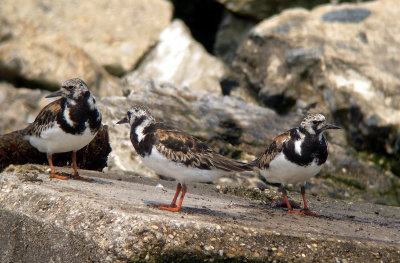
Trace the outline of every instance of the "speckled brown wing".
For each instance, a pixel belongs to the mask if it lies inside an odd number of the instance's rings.
[[[251,165],[255,166],[261,169],[265,169],[269,168],[269,164],[275,157],[278,153],[282,152],[284,145],[290,140],[291,136],[290,130],[276,137],[264,153],[251,163]]]
[[[50,128],[55,124],[56,117],[58,113],[62,110],[61,102],[61,98],[49,104],[43,108],[35,119],[33,123],[32,123],[25,129],[26,135],[34,135],[32,136],[40,137],[41,132]]]
[[[247,164],[227,158],[215,152],[204,143],[190,135],[178,130],[171,128],[164,128],[163,129],[159,128],[155,132],[157,139],[155,146],[160,153],[166,157],[176,162],[181,163],[189,167],[194,167],[207,170],[213,169],[217,169],[228,172],[240,172],[253,170],[248,164]]]

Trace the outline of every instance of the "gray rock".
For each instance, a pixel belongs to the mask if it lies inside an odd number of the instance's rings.
[[[214,260],[255,261],[353,261],[357,262],[382,260],[395,262],[400,256],[398,248],[400,242],[399,227],[399,208],[359,203],[351,203],[324,198],[310,198],[310,206],[324,217],[319,218],[294,215],[280,209],[273,209],[267,204],[217,193],[214,187],[200,184],[194,188],[191,184],[184,201],[184,207],[180,213],[173,213],[152,208],[150,204],[169,202],[174,191],[175,183],[166,181],[137,177],[132,174],[120,175],[81,171],[81,175],[95,179],[93,183],[77,181],[50,180],[42,165],[10,167],[0,175],[0,249],[0,262],[136,262],[140,261],[163,262],[171,261],[180,262]],[[70,174],[73,169],[63,169]],[[295,200],[302,198],[297,194]]]
[[[241,87],[245,87],[256,93],[259,101],[281,113],[285,113],[299,107],[303,108],[317,102],[318,110],[332,117],[345,128],[350,144],[358,150],[366,150],[386,154],[396,154],[397,131],[400,124],[400,90],[399,67],[400,37],[396,33],[400,28],[400,22],[395,18],[400,10],[395,0],[387,0],[360,4],[326,5],[308,11],[301,9],[288,10],[270,19],[265,20],[252,29],[251,33],[238,49],[236,58],[231,65],[236,74],[232,81],[241,82]]]
[[[219,60],[207,53],[203,46],[194,40],[190,34],[189,30],[181,20],[174,20],[160,35],[158,44],[150,51],[137,67],[138,68],[127,76],[128,82],[132,79],[141,78],[149,78],[163,82],[169,82],[179,86],[185,86],[194,90],[204,90],[221,94],[220,82],[220,78],[227,73],[224,64]]]
[[[116,73],[120,74],[132,69],[137,62],[149,48],[154,44],[162,30],[167,27],[170,22],[172,14],[172,5],[167,1],[162,0],[118,1],[112,2],[106,1],[86,2],[67,1],[55,2],[44,1],[4,0],[0,12],[0,17],[7,20],[13,38],[21,44],[30,39],[38,41],[44,39],[52,38],[57,39],[61,37],[72,46],[77,46],[81,48],[98,63]],[[44,49],[57,49],[57,41],[52,41],[46,46],[40,46]],[[46,63],[35,66],[46,70]],[[30,56],[24,56],[22,60],[31,60]],[[67,52],[68,48],[64,48],[62,52]],[[22,52],[18,48],[16,52]],[[68,79],[64,77],[60,79]]]
[[[66,38],[59,36],[38,35],[33,37],[25,36],[16,36],[6,41],[0,43],[0,77],[10,82],[24,86],[28,85],[34,87],[51,90],[57,90],[63,81],[75,77],[79,77],[85,80],[86,83],[93,88],[94,93],[97,95],[122,94],[122,89],[118,81],[110,75],[81,48],[72,44]]]

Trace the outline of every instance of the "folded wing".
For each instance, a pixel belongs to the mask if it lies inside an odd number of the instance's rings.
[[[217,169],[228,172],[236,172],[251,171],[252,169],[250,165],[226,157],[219,154],[202,142],[194,137],[188,134],[170,127],[165,127],[157,129],[156,133],[158,141],[156,144],[156,149],[165,156],[170,159],[183,164],[189,167],[193,167],[206,170]]]

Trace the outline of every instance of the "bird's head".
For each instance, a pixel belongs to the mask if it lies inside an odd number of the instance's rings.
[[[317,135],[328,129],[342,129],[339,127],[331,124],[327,124],[325,116],[321,114],[307,114],[302,121],[300,125],[300,127],[307,131],[308,133],[313,135]]]
[[[59,90],[50,94],[46,96],[46,98],[61,97],[63,97],[71,101],[78,101],[82,99],[88,99],[91,95],[86,83],[82,80],[78,78],[74,78],[68,80],[64,82]]]
[[[143,105],[135,105],[128,111],[126,116],[116,123],[117,124],[129,123],[132,126],[137,126],[145,122],[151,121],[149,122],[151,122],[155,120],[153,116],[148,107],[147,107]]]

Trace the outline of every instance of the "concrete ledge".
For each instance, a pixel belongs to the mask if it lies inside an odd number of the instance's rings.
[[[46,166],[34,165],[8,167],[0,176],[0,262],[100,262],[151,261],[156,262],[173,260],[177,262],[196,260],[246,260],[251,261],[290,260],[321,261],[348,260],[356,262],[364,262],[382,260],[386,262],[397,261],[400,256],[400,208],[360,203],[350,203],[329,199],[310,199],[310,204],[323,218],[293,215],[283,210],[273,209],[258,202],[217,193],[214,186],[198,184],[190,187],[181,213],[173,213],[154,209],[148,205],[154,202],[170,203],[175,189],[175,182],[142,178],[129,174],[107,174],[82,170],[80,175],[94,178],[96,182],[49,180]],[[71,173],[71,169],[58,168]],[[165,187],[154,187],[160,183]]]

